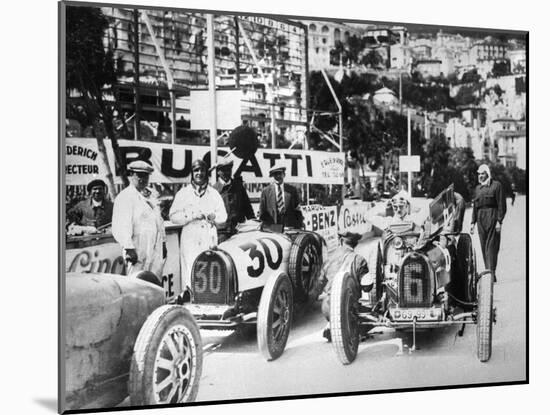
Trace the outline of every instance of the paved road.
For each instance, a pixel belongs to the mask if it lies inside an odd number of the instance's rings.
[[[456,337],[457,328],[440,329],[418,335],[416,352],[396,356],[397,345],[385,341],[401,337],[407,345],[412,341],[409,334],[389,332],[379,334],[361,344],[357,360],[347,367],[340,364],[331,345],[322,338],[321,333],[326,323],[320,313],[319,304],[301,312],[291,332],[287,347],[282,357],[273,362],[265,362],[258,352],[255,337],[243,337],[231,332],[202,332],[204,343],[219,345],[206,352],[198,400],[205,401],[263,397],[379,390],[399,388],[481,383],[524,380],[526,376],[526,328],[525,324],[526,296],[525,272],[526,252],[525,216],[526,212],[525,198],[520,196],[509,210],[503,227],[500,261],[497,271],[498,283],[495,287],[495,302],[498,320],[494,330],[492,359],[487,363],[480,363],[475,356],[475,327],[468,326],[463,337]],[[368,249],[368,243],[363,243],[357,250],[365,253]],[[469,225],[469,211],[464,222]]]

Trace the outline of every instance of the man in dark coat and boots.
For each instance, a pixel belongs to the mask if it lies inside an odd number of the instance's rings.
[[[227,214],[227,220],[224,225],[218,226],[218,243],[223,242],[236,232],[236,225],[243,222],[247,219],[251,219],[255,217],[246,189],[244,187],[241,176],[232,177],[233,160],[222,159],[216,167],[218,176],[218,180],[213,186],[219,193],[223,200]]]
[[[476,186],[473,204],[472,219],[470,233],[473,234],[475,226],[477,223],[479,237],[486,269],[492,271],[495,283],[496,281],[496,272],[498,253],[500,245],[500,236],[502,223],[506,212],[506,201],[504,192],[501,184],[497,181],[492,179],[490,170],[487,165],[483,164],[478,169],[478,173],[479,185]]]

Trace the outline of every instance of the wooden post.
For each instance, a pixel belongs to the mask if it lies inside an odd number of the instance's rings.
[[[140,88],[139,67],[140,63],[139,54],[139,11],[135,8],[133,12],[134,36],[134,92],[135,96],[134,101],[135,105],[134,128],[134,139],[139,141],[141,137],[140,130]]]
[[[240,52],[239,41],[240,43],[239,36],[239,27],[238,18],[236,15],[234,18],[235,32],[236,54],[236,88],[240,88]]]
[[[411,116],[410,109],[407,109],[407,137],[408,155],[410,159],[411,153]],[[412,173],[409,169],[408,174],[408,191],[411,198],[412,196]]]
[[[211,120],[210,125],[210,144],[211,166],[215,166],[217,163],[217,121],[216,112],[217,108],[216,97],[215,74],[215,58],[214,35],[214,23],[212,14],[207,14],[207,38],[208,60],[208,82]],[[215,183],[216,179],[216,169],[212,169],[211,183]]]

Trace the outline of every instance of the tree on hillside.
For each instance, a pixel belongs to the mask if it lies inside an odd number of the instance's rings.
[[[494,77],[498,77],[503,76],[510,74],[510,65],[509,61],[498,61],[493,64],[492,70],[491,72]]]
[[[471,148],[456,148],[454,149],[450,149],[449,155],[450,157],[449,162],[450,166],[454,167],[461,177],[458,183],[455,181],[455,190],[461,194],[465,199],[466,201],[470,201],[473,195],[473,190],[477,183],[477,164],[475,160],[473,152]]]
[[[480,100],[477,86],[463,85],[459,88],[454,100],[457,105],[475,105],[479,104]]]
[[[512,178],[507,168],[503,165],[499,163],[488,163],[490,167],[491,173],[492,178],[500,182],[502,186],[505,196],[507,197],[511,196],[512,192]]]
[[[67,6],[66,11],[66,93],[68,99],[70,91],[78,91],[81,97],[79,104],[73,107],[68,101],[67,114],[76,116],[82,124],[91,126],[98,143],[98,149],[104,160],[108,173],[106,177],[111,195],[115,196],[113,175],[110,171],[103,139],[106,134],[111,140],[115,156],[116,169],[121,169],[122,165],[115,134],[113,119],[115,108],[114,104],[105,101],[104,95],[110,91],[118,78],[112,51],[106,50],[103,45],[104,32],[108,27],[108,21],[99,8],[74,6]],[[123,180],[127,185],[127,178],[123,174]]]
[[[527,182],[526,171],[517,167],[512,167],[508,169],[512,182],[515,186],[516,192],[524,194],[527,192]]]
[[[383,66],[383,62],[384,60],[380,53],[377,51],[373,49],[371,49],[365,54],[361,60],[361,63],[367,67],[374,68],[378,68],[382,66]]]
[[[354,35],[350,37],[349,38],[347,42],[349,54],[349,58],[352,63],[356,63],[359,61],[359,57],[364,48],[364,41],[355,35]]]
[[[473,69],[469,71],[464,73],[461,78],[460,83],[478,83],[482,77],[477,73],[477,69]]]

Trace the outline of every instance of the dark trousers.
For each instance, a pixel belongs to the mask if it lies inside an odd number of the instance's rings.
[[[500,248],[500,232],[497,232],[495,228],[497,221],[497,210],[493,208],[483,208],[478,210],[478,221],[477,219],[478,232],[484,261],[486,269],[490,270],[494,273],[496,271],[499,248]]]

